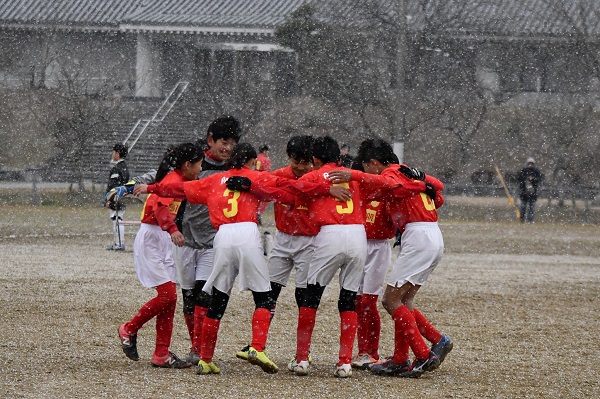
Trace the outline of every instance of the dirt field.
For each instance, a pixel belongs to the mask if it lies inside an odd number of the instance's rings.
[[[184,398],[202,395],[208,398],[239,397],[268,398],[294,397],[371,398],[414,397],[475,398],[600,398],[600,346],[597,341],[600,330],[600,229],[596,226],[546,224],[522,225],[512,222],[441,221],[446,247],[444,260],[417,298],[417,305],[440,329],[454,338],[455,348],[441,368],[418,379],[384,378],[357,371],[350,379],[340,380],[333,377],[338,345],[337,285],[328,288],[318,315],[312,346],[313,364],[309,377],[295,377],[284,368],[295,349],[296,310],[291,289],[284,289],[267,345],[272,357],[281,367],[279,374],[266,375],[260,369],[235,358],[235,352],[249,341],[252,300],[248,293],[234,294],[222,323],[215,359],[222,369],[222,375],[198,376],[191,370],[169,370],[152,368],[149,363],[154,343],[153,321],[137,335],[141,361],[132,362],[122,354],[116,333],[118,325],[130,318],[155,293],[140,286],[133,268],[132,245],[136,227],[128,227],[125,253],[111,253],[103,249],[111,240],[106,211],[97,208],[23,207],[0,205],[1,288],[0,398]],[[189,341],[178,303],[172,349],[182,356],[189,350]],[[390,319],[381,307],[383,328],[381,343],[381,355],[390,355],[393,345]],[[127,212],[128,218],[136,219],[140,207],[133,206]]]

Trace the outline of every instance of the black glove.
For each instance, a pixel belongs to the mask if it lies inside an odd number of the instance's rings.
[[[395,235],[395,241],[393,245],[393,248],[401,245],[401,238],[402,234],[399,229],[397,229]]]
[[[423,181],[425,180],[425,175],[423,172],[416,168],[412,168],[408,167],[405,165],[400,165],[399,169],[398,170],[407,177],[407,178],[412,179]]]
[[[251,184],[252,183],[250,179],[246,177],[242,176],[233,176],[227,179],[226,186],[228,190],[235,191],[246,192],[250,190]]]
[[[425,188],[426,186],[424,193],[430,197],[434,202],[436,198],[436,191],[431,183],[427,182],[425,182]]]

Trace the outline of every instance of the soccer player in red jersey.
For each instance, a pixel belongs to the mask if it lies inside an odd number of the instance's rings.
[[[326,195],[337,192],[325,184],[313,184],[276,177],[266,173],[253,170],[257,152],[247,142],[236,145],[229,161],[232,167],[229,171],[209,176],[203,179],[192,182],[164,185],[140,186],[140,192],[155,192],[165,195],[182,195],[191,203],[203,203],[208,205],[210,218],[217,231],[214,241],[215,256],[213,270],[204,287],[204,292],[212,292],[211,302],[202,329],[200,361],[197,368],[197,373],[202,374],[220,373],[219,367],[212,361],[221,319],[226,309],[232,287],[237,276],[239,290],[251,290],[256,306],[253,316],[252,325],[252,343],[248,353],[248,361],[261,367],[265,372],[274,373],[278,371],[277,365],[269,359],[264,352],[270,321],[270,285],[268,271],[264,257],[256,219],[258,206],[261,200],[278,200],[294,203],[297,192],[310,196]],[[253,192],[238,191],[244,181],[252,182]],[[338,192],[340,198],[347,198],[347,193]],[[261,191],[268,186],[269,191]],[[277,187],[289,187],[284,189]]]
[[[387,271],[391,262],[391,254],[392,250],[389,239],[394,237],[395,229],[390,217],[388,204],[382,200],[372,199],[368,190],[363,189],[361,198],[365,211],[365,229],[367,237],[367,255],[364,270],[356,300],[356,309],[358,322],[357,335],[358,353],[352,363],[352,367],[360,369],[368,369],[372,366],[381,363],[379,355],[379,342],[381,326],[381,320],[377,305],[378,299],[383,293],[383,287]]]
[[[309,268],[307,289],[298,317],[296,358],[287,366],[298,375],[308,375],[310,343],[315,323],[316,315],[324,289],[339,269],[340,290],[338,309],[340,313],[340,344],[339,359],[334,376],[344,379],[352,374],[351,365],[353,346],[357,328],[356,297],[363,271],[367,250],[367,243],[364,225],[365,215],[360,199],[361,182],[348,180],[331,183],[329,174],[334,170],[339,170],[340,150],[338,144],[333,138],[328,136],[316,138],[313,147],[313,160],[315,170],[304,175],[299,181],[326,182],[348,188],[352,193],[352,198],[345,201],[340,201],[330,197],[320,197],[312,199],[309,204],[309,211],[313,223],[321,228],[315,239],[315,252]],[[385,180],[370,179],[374,187],[396,191],[421,192],[425,190],[425,184],[421,182],[416,183],[405,179],[406,187],[398,183]],[[350,169],[340,169],[350,174]]]
[[[256,162],[256,170],[261,171],[271,172],[271,161],[268,155],[270,148],[267,144],[260,144],[259,151]],[[268,202],[263,202],[259,205],[258,214],[258,221],[259,225],[262,225],[262,215],[268,205]]]
[[[444,248],[442,235],[437,223],[438,217],[436,209],[443,204],[443,197],[441,192],[443,185],[440,181],[415,169],[393,163],[393,150],[389,144],[381,140],[367,140],[361,143],[358,158],[367,172],[389,179],[403,180],[426,181],[427,191],[402,198],[388,197],[392,219],[396,228],[402,232],[400,253],[389,276],[382,303],[387,312],[393,317],[395,331],[395,341],[394,356],[386,362],[372,367],[372,372],[379,375],[395,375],[407,377],[418,377],[426,371],[431,371],[437,368],[452,348],[452,342],[449,337],[438,332],[425,317],[412,305],[415,295],[441,260]],[[344,181],[347,177],[345,172],[337,173],[333,172],[333,181]],[[370,179],[359,172],[352,172],[352,179]],[[409,359],[409,346],[415,355],[415,360],[411,363]],[[432,342],[432,347],[428,349],[423,337]]]
[[[268,256],[268,265],[271,284],[271,292],[272,306],[271,313],[273,318],[277,301],[282,289],[287,283],[292,271],[295,270],[295,295],[298,308],[302,304],[301,299],[306,288],[308,268],[314,252],[313,239],[319,231],[319,227],[312,223],[308,207],[308,199],[299,195],[295,204],[291,205],[278,202],[274,202],[274,214],[277,231],[274,238],[274,245]],[[311,150],[313,138],[306,135],[291,137],[287,144],[286,151],[289,161],[289,165],[274,171],[272,175],[290,179],[298,179],[312,170],[312,161]],[[251,345],[247,345],[235,354],[239,359],[247,360],[247,353]]]
[[[157,297],[146,303],[131,320],[120,326],[119,332],[122,348],[127,357],[133,360],[138,360],[137,345],[137,331],[149,320],[156,316],[156,346],[151,362],[154,367],[177,368],[192,367],[191,363],[181,360],[173,353],[169,351],[177,299],[176,288],[175,268],[172,256],[172,243],[178,246],[184,246],[184,236],[178,229],[174,220],[181,202],[181,198],[165,197],[150,195],[145,202],[140,229],[134,241],[134,266],[141,283],[146,287],[154,287],[157,291]],[[201,168],[203,157],[202,150],[192,143],[185,143],[167,151],[157,172],[156,180],[164,183],[179,182],[195,179]]]

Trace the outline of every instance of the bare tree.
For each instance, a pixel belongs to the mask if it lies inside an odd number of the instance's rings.
[[[44,76],[45,87],[37,87],[29,105],[31,114],[54,138],[55,142],[56,154],[51,160],[50,165],[56,168],[64,168],[64,174],[78,184],[79,191],[84,191],[84,176],[86,171],[90,169],[88,164],[91,152],[92,144],[100,138],[103,133],[107,131],[107,124],[113,113],[116,103],[108,98],[112,88],[110,79],[99,81],[84,74],[84,67],[71,65],[49,56],[50,64],[46,66]],[[44,109],[43,103],[51,103],[52,107]]]

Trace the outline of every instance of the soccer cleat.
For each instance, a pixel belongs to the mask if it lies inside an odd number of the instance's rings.
[[[248,353],[248,360],[251,364],[258,365],[264,372],[272,374],[277,373],[279,369],[277,365],[272,361],[268,358],[265,352],[260,352],[250,346]]]
[[[309,365],[309,361],[304,361],[296,362],[296,358],[294,357],[288,364],[288,370],[295,373],[298,376],[304,376],[308,375]]]
[[[351,376],[352,374],[352,368],[351,364],[341,364],[343,365],[339,365],[334,373],[335,377],[340,378],[347,378]]]
[[[186,361],[194,365],[195,363],[196,365],[198,364],[200,360],[200,356],[196,353],[194,351],[190,351],[186,357]]]
[[[125,251],[125,245],[120,245],[114,244],[107,247],[106,246],[106,250],[111,251]]]
[[[368,354],[358,354],[355,358],[353,362],[351,364],[353,368],[355,368],[363,370],[369,369],[372,365],[381,363],[380,359],[376,359],[372,357]]]
[[[202,360],[201,359],[196,367],[196,374],[202,375],[215,374],[219,374],[220,372],[220,368],[213,362],[208,363]]]
[[[296,363],[297,357],[297,355],[295,355],[290,361],[288,364],[288,370],[292,372],[294,372],[294,367],[298,365],[297,361]],[[308,359],[308,363],[311,364],[312,364],[312,357],[310,353],[309,352]]]
[[[401,364],[397,364],[393,362],[393,357],[392,357],[382,363],[377,365],[373,365],[370,369],[372,373],[376,375],[389,376],[405,376],[411,369],[411,364],[410,359]]]
[[[159,358],[153,355],[151,362],[153,367],[166,368],[173,368],[177,369],[190,368],[193,364],[189,362],[179,359],[174,353],[170,352],[165,357]]]
[[[250,345],[246,345],[246,346],[236,353],[236,357],[243,360],[248,360],[248,354],[250,347]]]
[[[453,348],[453,343],[451,339],[448,335],[443,334],[441,339],[438,343],[431,346],[431,350],[438,358],[441,365],[447,355]]]
[[[137,334],[129,334],[125,329],[125,323],[119,327],[118,332],[121,343],[122,349],[126,356],[131,360],[138,361],[140,358],[137,351],[137,347],[136,343],[137,339]]]
[[[439,367],[440,363],[439,358],[431,350],[428,359],[417,359],[413,362],[411,371],[407,373],[406,377],[407,376],[413,378],[418,378],[425,372],[432,371]]]

